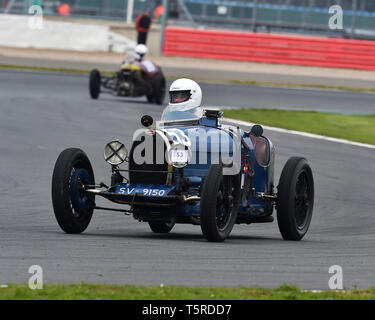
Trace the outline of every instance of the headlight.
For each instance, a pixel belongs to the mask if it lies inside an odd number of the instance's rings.
[[[114,165],[119,165],[125,161],[128,153],[126,149],[124,144],[117,140],[116,141],[112,141],[108,143],[105,147],[104,152],[104,158],[109,164]]]
[[[177,168],[182,168],[186,166],[191,159],[192,155],[192,153],[189,147],[182,144],[175,144],[173,145],[172,145],[167,154],[168,162],[170,164]]]

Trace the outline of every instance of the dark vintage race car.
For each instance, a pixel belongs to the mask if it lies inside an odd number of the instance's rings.
[[[141,122],[144,127],[136,131],[133,136],[133,140],[129,153],[123,143],[117,140],[106,144],[104,154],[105,160],[111,165],[112,175],[109,184],[95,182],[93,169],[87,155],[81,149],[71,148],[64,150],[58,158],[54,169],[52,183],[52,196],[54,212],[59,225],[66,233],[81,233],[86,229],[95,210],[112,210],[132,214],[135,219],[148,223],[152,231],[159,233],[169,233],[176,223],[185,223],[199,225],[205,238],[210,241],[223,241],[229,236],[234,224],[264,223],[273,221],[273,211],[276,206],[278,226],[283,238],[289,240],[301,240],[307,231],[312,217],[314,198],[314,185],[312,171],[306,160],[300,157],[291,157],[284,166],[277,188],[274,185],[274,167],[275,151],[272,142],[263,135],[263,128],[259,125],[254,125],[249,133],[222,120],[222,112],[215,110],[203,110],[203,116],[197,118],[186,112],[171,112],[162,116],[155,126],[150,116],[143,116]],[[122,208],[99,207],[94,199],[98,196],[103,197],[114,203],[126,205]]]
[[[133,61],[125,62],[117,72],[112,76],[102,76],[97,69],[91,70],[89,81],[89,88],[91,99],[98,99],[101,92],[102,93],[109,93],[116,96],[127,97],[137,97],[146,96],[148,102],[161,105],[163,103],[166,91],[166,81],[161,68],[149,60],[145,59],[141,61]]]

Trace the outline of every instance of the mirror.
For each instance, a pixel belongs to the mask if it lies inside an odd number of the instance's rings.
[[[263,135],[263,129],[261,125],[254,125],[251,129],[250,134],[254,135],[255,137],[259,137]]]
[[[153,123],[153,118],[149,115],[146,115],[142,116],[141,120],[141,124],[145,127],[148,127],[152,125]]]

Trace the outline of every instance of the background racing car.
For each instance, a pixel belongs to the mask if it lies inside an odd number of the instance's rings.
[[[147,47],[142,44],[136,45],[135,54],[124,59],[120,69],[112,76],[102,76],[97,69],[91,70],[89,81],[89,88],[91,99],[98,99],[101,92],[102,93],[109,93],[117,96],[128,97],[137,97],[146,96],[148,102],[161,105],[164,100],[166,89],[166,81],[161,68],[150,60],[144,58],[147,53]]]
[[[205,110],[200,107],[202,96],[200,86],[190,79],[178,79],[170,87],[170,103],[164,111],[160,121],[154,126],[151,116],[142,116],[141,123],[145,128],[135,131],[129,154],[122,141],[112,141],[105,146],[104,158],[111,165],[112,174],[109,186],[104,183],[96,184],[92,167],[87,155],[81,149],[69,148],[62,152],[56,162],[52,182],[52,196],[54,212],[60,226],[66,233],[81,233],[86,229],[91,219],[94,209],[122,211],[133,215],[136,220],[148,222],[153,232],[166,233],[171,231],[175,223],[187,223],[200,225],[203,234],[207,240],[216,242],[223,241],[228,237],[235,223],[261,223],[273,221],[273,210],[276,205],[278,226],[284,239],[291,240],[301,240],[309,228],[312,215],[314,198],[314,186],[312,170],[304,158],[294,157],[290,158],[283,169],[276,192],[274,185],[274,168],[275,150],[271,141],[263,135],[263,128],[258,125],[253,126],[250,132],[246,132],[235,126],[223,123],[221,110]],[[101,196],[113,202],[130,206],[122,209],[96,206],[95,196]],[[127,163],[127,168],[120,168],[121,163]]]

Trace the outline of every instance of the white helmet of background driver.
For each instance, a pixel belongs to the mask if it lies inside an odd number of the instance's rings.
[[[148,51],[147,47],[143,44],[138,44],[135,48],[135,56],[136,58],[141,60],[148,52]]]
[[[186,78],[182,78],[175,81],[171,84],[169,91],[169,108],[172,108],[177,111],[190,111],[196,113],[201,105],[202,99],[202,91],[199,85],[194,81]]]

